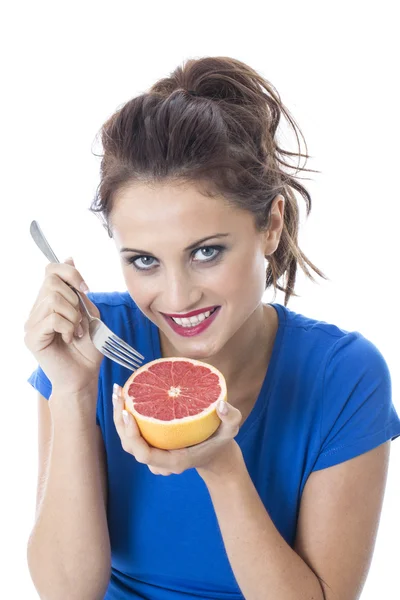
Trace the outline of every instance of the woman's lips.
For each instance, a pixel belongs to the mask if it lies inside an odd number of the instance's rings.
[[[183,337],[190,337],[198,335],[206,330],[211,324],[215,319],[219,313],[220,307],[216,307],[214,311],[210,316],[200,323],[192,327],[184,327],[176,323],[171,317],[161,313],[174,332]],[[203,310],[199,312],[207,312]]]
[[[217,308],[214,304],[213,306],[207,307],[192,311],[188,313],[184,314],[163,313],[160,313],[168,317],[185,318],[189,318],[196,315],[210,311],[215,310],[213,309]]]

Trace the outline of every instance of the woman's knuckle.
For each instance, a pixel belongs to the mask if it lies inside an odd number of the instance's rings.
[[[46,276],[43,285],[44,288],[51,289],[55,287],[57,283],[58,279],[57,275],[53,272],[49,272]]]
[[[56,313],[54,312],[50,315],[49,319],[50,325],[53,329],[58,326],[59,322],[59,315]]]
[[[47,276],[49,276],[53,274],[54,264],[52,263],[48,263],[45,268],[45,272]]]
[[[172,462],[171,469],[171,470],[174,474],[178,474],[182,473],[183,469],[182,460],[179,458],[174,458]]]
[[[47,298],[48,305],[59,306],[60,302],[60,293],[55,290],[51,290],[48,295]]]
[[[78,307],[80,303],[79,299],[76,293],[73,293],[72,303],[74,307],[74,308],[78,308]]]
[[[125,439],[121,439],[121,445],[122,447],[125,452],[129,452],[129,445]]]
[[[142,450],[138,450],[134,455],[136,460],[140,463],[144,464],[148,464],[149,460],[148,452]]]
[[[166,476],[171,475],[171,471],[168,470],[164,468],[157,470],[157,474],[161,475],[162,476]]]

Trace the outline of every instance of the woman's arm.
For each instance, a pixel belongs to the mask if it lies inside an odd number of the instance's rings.
[[[357,600],[364,584],[371,560],[382,505],[388,465],[389,442],[371,451],[335,466],[312,473],[305,487],[301,503],[295,550],[288,545],[274,526],[251,480],[238,447],[232,450],[233,461],[232,468],[225,468],[218,473],[197,469],[208,488],[215,510],[229,560],[239,586],[246,600]]]
[[[106,515],[106,477],[103,441],[92,409],[88,411],[82,408],[96,406],[92,396],[97,394],[97,389],[87,390],[88,397],[75,397],[58,393],[53,394],[49,402],[43,397],[39,397],[39,476],[36,521],[28,543],[28,563],[32,579],[41,598],[45,600],[83,600],[99,600],[103,598],[110,579],[110,546]]]

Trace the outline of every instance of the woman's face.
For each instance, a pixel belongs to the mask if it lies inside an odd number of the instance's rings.
[[[275,199],[270,231],[262,233],[256,231],[252,213],[227,205],[222,199],[208,198],[201,194],[195,186],[178,187],[170,184],[154,187],[137,184],[119,192],[112,211],[110,223],[114,239],[121,258],[123,273],[129,293],[140,309],[159,328],[161,338],[172,353],[201,360],[217,355],[240,329],[245,327],[248,320],[261,304],[265,286],[265,257],[276,249],[280,233],[284,199],[280,196]]]

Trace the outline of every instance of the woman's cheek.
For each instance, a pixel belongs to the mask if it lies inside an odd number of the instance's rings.
[[[123,275],[128,292],[140,309],[144,309],[150,304],[151,290],[149,284],[150,283],[145,281],[147,278],[139,273],[135,272],[133,266],[129,266],[123,268]]]

